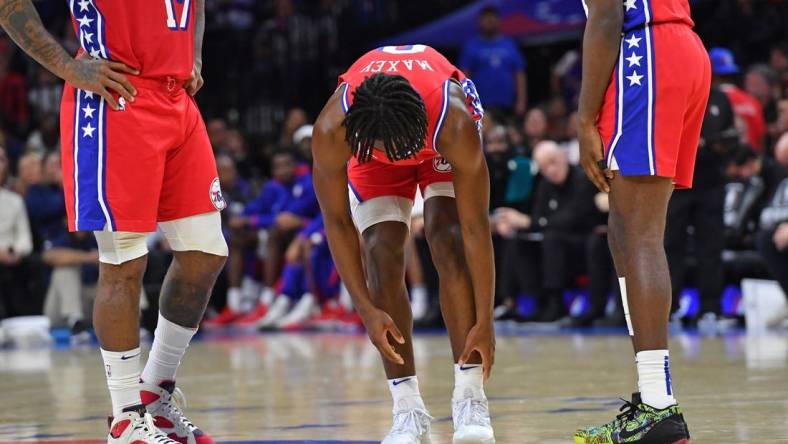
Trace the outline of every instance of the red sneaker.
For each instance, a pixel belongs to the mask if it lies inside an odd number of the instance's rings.
[[[233,325],[238,327],[245,328],[256,328],[257,324],[267,314],[268,310],[268,306],[263,304],[258,304],[253,310],[234,320]]]
[[[223,310],[218,314],[211,318],[206,320],[202,323],[202,327],[207,328],[221,328],[226,326],[242,316],[242,314],[237,313],[232,310],[226,305]]]

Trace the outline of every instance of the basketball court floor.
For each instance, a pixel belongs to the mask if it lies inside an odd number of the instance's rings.
[[[204,338],[191,345],[179,374],[179,383],[188,398],[187,414],[221,443],[378,443],[390,427],[390,399],[378,356],[364,335],[320,334],[274,334]],[[635,385],[634,365],[628,337],[623,334],[499,335],[493,378],[487,387],[498,443],[571,443],[575,427],[611,420],[619,405],[618,396],[628,396]],[[672,336],[673,384],[686,412],[694,443],[723,444],[760,444],[788,442],[788,335],[751,337],[741,334],[706,339],[693,334]],[[47,442],[61,444],[96,443],[104,441],[109,403],[99,352],[93,347],[67,349],[15,350],[0,351],[0,444],[15,442]],[[432,440],[435,444],[451,443],[450,399],[453,382],[451,354],[444,334],[427,333],[416,335],[417,372],[427,405],[434,417]]]

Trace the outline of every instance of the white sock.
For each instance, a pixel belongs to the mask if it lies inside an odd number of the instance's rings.
[[[669,350],[648,350],[636,353],[636,361],[638,376],[638,384],[642,402],[657,409],[663,409],[678,403],[673,395],[672,383],[670,373],[669,354]]]
[[[413,376],[391,379],[387,380],[393,401],[393,411],[395,412],[419,408],[426,411],[426,408],[420,393],[417,376]]]
[[[119,416],[125,408],[140,405],[142,404],[140,396],[140,372],[139,365],[141,352],[139,346],[135,349],[123,352],[114,352],[101,349],[101,353],[104,363],[107,380],[107,384],[111,395],[113,416]]]
[[[453,400],[460,400],[470,397],[477,398],[485,398],[483,386],[483,368],[481,364],[465,364],[461,366],[455,363],[454,368],[455,385],[453,393]]]
[[[190,341],[197,330],[180,326],[166,319],[159,313],[155,336],[148,359],[142,374],[142,380],[148,384],[158,385],[164,381],[174,381],[177,369]]]
[[[228,289],[227,294],[227,305],[232,312],[236,313],[240,313],[244,310],[242,309],[244,296],[240,288],[234,287]]]

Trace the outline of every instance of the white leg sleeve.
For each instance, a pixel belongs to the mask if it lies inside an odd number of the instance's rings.
[[[211,212],[159,223],[159,228],[174,251],[198,251],[219,256],[228,256],[228,249],[221,226],[221,217],[219,212]]]
[[[98,246],[100,262],[115,265],[119,265],[146,255],[148,252],[146,241],[148,233],[119,232],[102,231],[94,231]]]

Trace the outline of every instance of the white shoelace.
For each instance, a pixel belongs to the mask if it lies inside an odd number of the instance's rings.
[[[428,429],[429,422],[433,419],[425,410],[419,409],[412,409],[395,413],[393,425],[389,435],[410,434],[419,439]],[[426,426],[424,423],[426,419]]]
[[[152,437],[155,443],[160,444],[181,444],[168,437],[155,426],[153,416],[146,412],[134,426],[134,430],[142,430],[145,435]]]
[[[197,428],[183,413],[181,409],[186,408],[187,404],[185,396],[181,390],[177,386],[171,394],[165,391],[166,394],[162,397],[161,402],[162,407],[168,412],[171,418],[177,418],[178,422],[175,427],[180,426],[178,431],[189,433],[197,429]],[[177,433],[176,434],[181,435],[181,433]]]
[[[455,415],[454,419],[455,427],[462,425],[479,425],[489,427],[490,425],[489,410],[487,399],[475,399],[470,397],[458,402],[455,406],[454,411]]]

